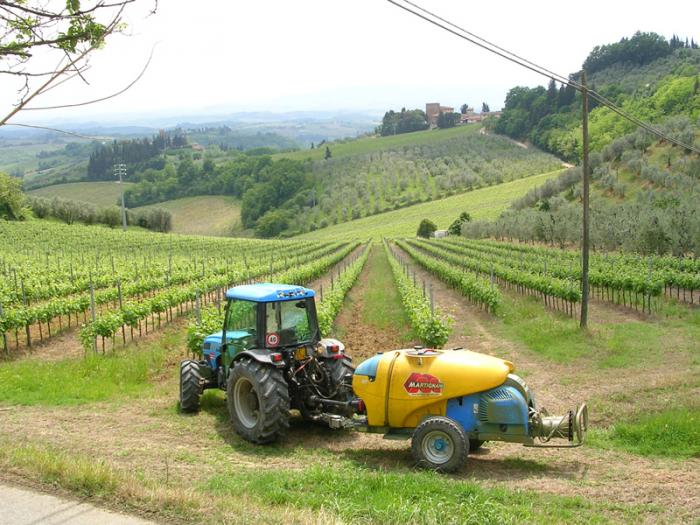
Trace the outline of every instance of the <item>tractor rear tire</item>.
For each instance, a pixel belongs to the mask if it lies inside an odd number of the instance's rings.
[[[354,394],[352,386],[352,378],[355,370],[350,357],[344,355],[339,359],[333,359],[329,364],[329,366],[334,384],[337,385],[338,391],[333,399],[337,401],[349,401],[354,398]],[[346,416],[351,416],[353,412],[349,412]]]
[[[203,390],[202,386],[203,382],[198,363],[192,360],[183,360],[180,364],[180,408],[182,412],[191,413],[199,412],[200,407],[200,398]]]
[[[288,385],[284,378],[282,370],[258,362],[248,358],[243,358],[232,366],[227,383],[227,403],[232,424],[236,432],[247,441],[259,444],[271,443],[284,437],[289,426],[290,395]]]
[[[447,473],[456,471],[464,465],[468,454],[469,446],[468,441],[463,430],[459,424],[449,418],[441,416],[434,416],[427,418],[416,427],[412,440],[412,452],[418,467]]]

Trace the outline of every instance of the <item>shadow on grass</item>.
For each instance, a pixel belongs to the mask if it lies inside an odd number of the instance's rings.
[[[366,434],[349,430],[332,430],[322,425],[306,422],[293,411],[287,436],[282,442],[266,445],[250,444],[235,433],[231,424],[225,398],[217,393],[206,393],[202,398],[201,410],[215,417],[215,429],[220,438],[237,453],[253,458],[284,458],[297,459],[300,463],[307,462],[311,455],[315,460],[324,459],[333,462],[337,461],[367,470],[394,472],[409,472],[415,469],[415,461],[412,456],[410,438],[403,441],[383,440],[380,435],[367,439]],[[490,480],[515,480],[531,478],[535,476],[571,479],[581,479],[583,467],[578,461],[550,463],[545,459],[526,459],[521,457],[496,455],[487,443],[479,451],[469,454],[466,464],[454,477]]]

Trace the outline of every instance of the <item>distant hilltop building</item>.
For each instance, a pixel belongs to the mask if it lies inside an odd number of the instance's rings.
[[[500,111],[496,111],[476,113],[473,107],[468,107],[466,112],[461,114],[459,124],[477,123],[482,121],[488,117],[500,117],[501,113]],[[438,103],[426,103],[426,114],[427,120],[431,128],[437,127],[437,121],[440,113],[454,113],[454,107],[442,106]]]
[[[429,124],[431,128],[437,126],[437,121],[440,113],[453,113],[455,108],[446,106],[442,106],[438,103],[426,103],[426,116]]]
[[[460,115],[460,124],[466,124],[471,123],[482,122],[485,118],[490,117],[500,117],[501,113],[500,111],[484,112],[480,113],[476,113],[472,111]]]

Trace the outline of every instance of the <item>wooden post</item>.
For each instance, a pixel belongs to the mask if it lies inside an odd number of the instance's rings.
[[[7,355],[9,356],[9,349],[7,337],[7,336],[4,330],[2,333],[3,345],[4,350]],[[4,314],[2,304],[0,304],[0,319],[3,318]]]
[[[28,306],[28,302],[27,298],[23,279],[20,280],[22,298],[23,304],[26,309]],[[27,341],[27,345],[30,349],[32,345],[31,342],[30,328],[28,323],[25,327]]]
[[[119,305],[119,309],[122,310],[123,308],[123,300],[121,286],[121,279],[118,279],[117,284],[118,297]],[[123,324],[122,325],[121,330],[122,332],[123,346],[125,346],[125,340],[126,342],[125,333],[125,328]]]
[[[196,325],[198,328],[201,324],[201,320],[200,301],[200,295],[199,291],[196,291],[195,300],[195,309],[196,321]]]
[[[582,249],[582,289],[580,323],[580,328],[587,329],[588,321],[589,287],[589,276],[590,212],[589,208],[590,194],[589,138],[588,129],[588,94],[586,74],[585,69],[581,73],[582,95],[582,124],[583,146],[582,178],[583,180],[583,226]]]
[[[433,288],[432,283],[430,283],[429,288],[429,295],[430,303],[431,315],[434,315],[434,305]]]
[[[93,324],[96,320],[96,312],[95,303],[94,288],[91,271],[90,274],[90,300],[91,316]],[[97,341],[96,336],[93,339],[93,349],[94,353],[97,353]]]

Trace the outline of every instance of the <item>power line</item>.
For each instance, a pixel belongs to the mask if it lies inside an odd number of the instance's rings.
[[[570,86],[581,92],[586,92],[590,97],[620,116],[660,138],[685,149],[700,154],[700,149],[685,143],[668,135],[658,128],[630,114],[602,95],[593,90],[589,89],[571,78],[563,76],[533,62],[487,40],[408,0],[403,0],[403,4],[395,0],[386,0],[391,4],[410,13],[419,18],[479,47],[540,75]]]

